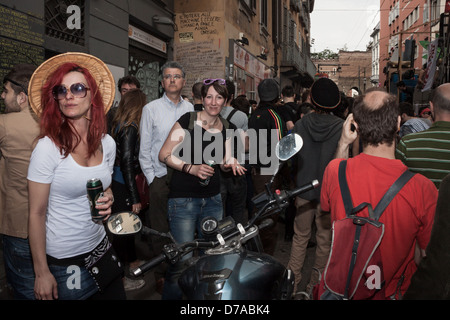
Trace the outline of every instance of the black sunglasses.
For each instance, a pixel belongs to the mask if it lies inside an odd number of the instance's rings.
[[[90,89],[87,87],[82,83],[75,83],[70,86],[70,91],[73,96],[77,98],[82,98],[86,97],[87,93]],[[63,85],[57,85],[52,89],[53,96],[55,100],[60,100],[64,99],[67,95],[68,89]]]

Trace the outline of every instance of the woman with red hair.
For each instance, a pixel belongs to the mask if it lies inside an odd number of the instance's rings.
[[[40,119],[41,134],[31,157],[28,176],[30,208],[29,223],[30,228],[29,237],[35,272],[35,297],[40,300],[57,299],[126,299],[121,278],[123,269],[108,240],[102,221],[94,222],[91,216],[91,205],[87,196],[86,182],[94,177],[100,179],[104,188],[103,193],[93,205],[99,212],[103,221],[109,217],[114,199],[110,186],[115,156],[115,142],[106,132],[106,121],[105,114],[111,105],[114,94],[114,81],[108,69],[101,60],[89,55],[80,53],[69,53],[56,56],[44,62],[35,72],[29,82],[30,104]]]

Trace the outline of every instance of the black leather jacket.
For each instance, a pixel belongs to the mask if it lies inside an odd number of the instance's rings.
[[[139,130],[135,125],[130,125],[120,129],[120,131],[115,135],[116,147],[116,151],[115,166],[119,166],[123,176],[128,194],[127,199],[130,205],[140,202],[138,191],[135,179],[135,176],[141,172],[141,169],[139,163],[139,145],[140,147]]]

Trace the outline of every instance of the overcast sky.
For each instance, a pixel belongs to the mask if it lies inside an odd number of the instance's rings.
[[[365,51],[367,45],[371,40],[370,36],[379,20],[379,14],[380,0],[315,0],[314,9],[310,16],[311,20],[311,53],[320,52],[327,49],[337,53],[339,49],[346,47],[348,51],[354,51],[358,50]]]

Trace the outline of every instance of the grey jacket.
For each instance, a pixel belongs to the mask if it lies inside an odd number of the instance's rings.
[[[303,140],[303,147],[297,155],[297,164],[298,168],[296,180],[297,186],[302,185],[316,179],[321,183],[324,171],[328,164],[334,157],[338,141],[340,137],[344,120],[331,114],[322,114],[314,112],[306,115],[295,123],[294,132],[299,134]],[[319,187],[304,194],[301,197],[307,200],[320,200],[320,184]]]

